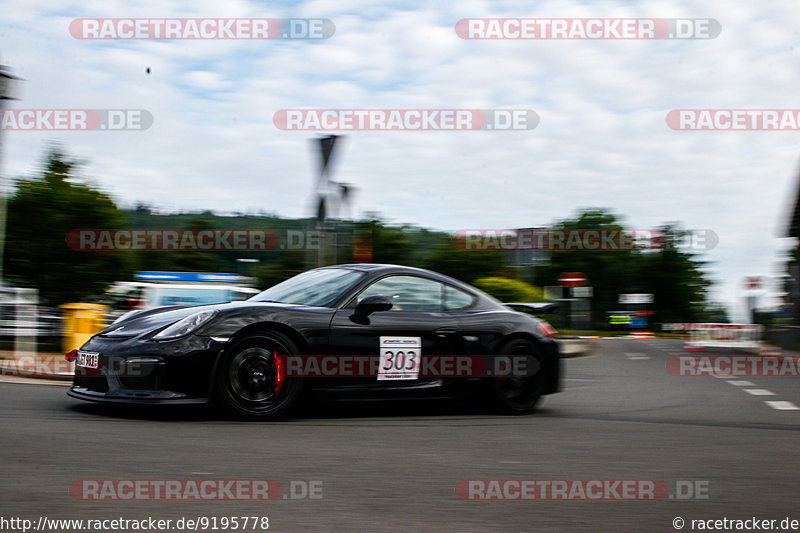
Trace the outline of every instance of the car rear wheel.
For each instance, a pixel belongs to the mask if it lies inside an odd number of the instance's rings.
[[[488,391],[490,399],[495,407],[503,413],[515,415],[527,414],[533,411],[541,398],[544,387],[544,374],[541,368],[541,359],[533,343],[526,339],[513,339],[501,347],[499,354],[514,357],[525,357],[526,362],[524,375],[507,374],[489,378],[488,383]]]
[[[277,332],[269,332],[247,337],[234,345],[223,360],[217,376],[218,393],[222,404],[233,414],[247,418],[260,419],[274,418],[285,414],[296,402],[302,391],[302,378],[286,376],[286,356],[297,355],[298,351],[289,338]]]

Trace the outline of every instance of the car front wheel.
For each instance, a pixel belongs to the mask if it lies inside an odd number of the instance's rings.
[[[297,348],[287,337],[277,332],[269,332],[246,337],[234,345],[230,351],[225,355],[217,376],[218,395],[224,407],[237,416],[255,419],[268,419],[283,415],[295,404],[302,391],[302,378],[286,376],[286,357],[299,354]]]

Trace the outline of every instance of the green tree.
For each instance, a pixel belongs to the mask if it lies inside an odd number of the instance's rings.
[[[726,308],[721,304],[713,302],[709,302],[699,316],[699,321],[711,323],[730,323],[730,319]]]
[[[409,260],[414,248],[412,243],[407,234],[403,229],[388,226],[376,217],[373,217],[370,221],[356,223],[356,227],[358,231],[369,234],[371,238],[372,261],[376,263],[381,263],[409,265]]]
[[[638,268],[638,287],[643,292],[654,293],[654,307],[657,321],[664,322],[696,321],[701,320],[709,305],[707,301],[707,292],[711,284],[702,269],[705,263],[698,260],[692,253],[681,251],[680,243],[687,233],[675,225],[665,225],[657,229],[663,234],[663,245],[657,250],[638,254],[636,267]]]
[[[537,279],[542,285],[558,285],[557,277],[563,272],[581,272],[587,276],[587,285],[593,287],[592,310],[592,319],[599,324],[605,324],[605,312],[619,307],[617,303],[619,293],[633,292],[633,277],[638,276],[638,269],[633,268],[635,261],[634,252],[627,250],[609,250],[575,251],[552,251],[549,263],[538,268]],[[589,229],[609,232],[620,231],[624,229],[614,214],[604,209],[588,209],[581,212],[574,218],[564,220],[554,225],[553,230],[584,230]]]
[[[495,250],[465,250],[456,248],[452,243],[435,245],[423,266],[428,269],[436,271],[468,283],[470,283],[479,278],[492,276],[503,277],[510,277],[511,273],[507,263],[507,252]]]
[[[182,250],[172,253],[168,252],[169,270],[192,272],[218,272],[224,269],[222,259],[219,253],[200,250]],[[196,231],[216,229],[212,212],[206,212],[192,217],[179,231],[192,230]]]
[[[284,253],[277,263],[260,265],[254,269],[254,275],[258,280],[258,288],[265,289],[307,270],[305,251],[299,250],[292,250]]]
[[[49,153],[41,175],[34,178],[17,180],[13,194],[8,201],[8,217],[5,250],[5,270],[9,283],[38,288],[41,302],[51,305],[84,300],[100,293],[112,282],[130,277],[130,269],[123,252],[101,251],[74,251],[67,246],[66,236],[73,229],[117,229],[123,225],[121,214],[109,196],[98,190],[76,180],[71,174],[76,164],[55,148]]]
[[[704,263],[688,252],[682,251],[680,244],[686,232],[675,225],[665,225],[657,229],[663,234],[663,244],[656,250],[605,250],[552,252],[549,264],[539,268],[538,277],[544,285],[555,285],[559,274],[565,272],[582,272],[587,276],[587,285],[593,286],[592,311],[593,321],[599,326],[606,325],[605,312],[625,307],[618,303],[618,294],[637,292],[654,294],[654,304],[649,308],[656,311],[654,322],[694,321],[700,318],[706,306],[707,291],[710,284],[703,271]],[[553,229],[578,230],[595,229],[609,232],[624,230],[614,213],[604,209],[589,209],[581,212],[574,218],[565,220],[556,225]]]
[[[498,299],[502,302],[540,302],[544,300],[544,295],[542,289],[518,280],[499,277],[486,277],[474,280],[473,284],[478,288]]]

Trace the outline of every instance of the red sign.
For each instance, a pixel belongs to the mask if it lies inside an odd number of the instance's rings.
[[[762,277],[754,276],[750,276],[748,277],[744,277],[743,282],[744,287],[748,290],[756,290],[761,289],[762,285],[763,279]]]
[[[558,280],[561,285],[567,287],[580,286],[584,285],[587,280],[585,274],[578,272],[567,272],[559,275]]]

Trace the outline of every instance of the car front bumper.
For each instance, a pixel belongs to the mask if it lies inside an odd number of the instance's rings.
[[[94,337],[82,347],[81,351],[98,353],[98,369],[93,369],[76,366],[73,383],[67,394],[74,398],[97,402],[148,404],[175,403],[207,403],[211,397],[212,383],[215,362],[225,343],[211,338],[189,335],[183,338],[167,342],[136,339],[117,339]]]

